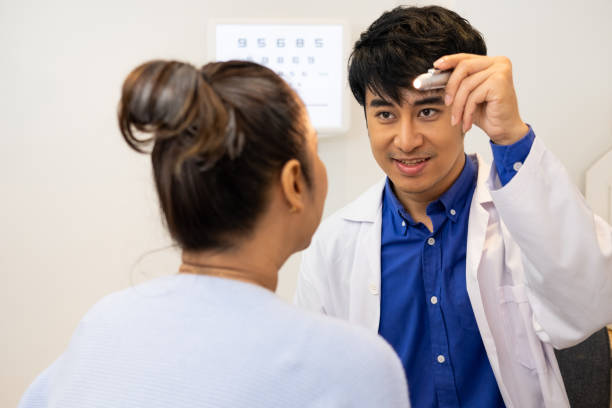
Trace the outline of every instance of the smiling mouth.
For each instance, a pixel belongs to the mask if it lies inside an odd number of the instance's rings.
[[[402,160],[398,159],[392,159],[394,160],[405,165],[412,166],[420,164],[429,160],[431,159],[429,158],[419,158],[415,159],[406,159]]]

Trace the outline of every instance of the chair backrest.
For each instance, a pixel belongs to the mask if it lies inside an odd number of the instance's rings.
[[[585,196],[590,206],[594,212],[612,224],[612,149],[605,154],[591,166],[587,170],[585,180]]]
[[[606,328],[602,328],[582,342],[570,348],[555,351],[569,400],[571,408],[610,408],[611,367],[610,339]]]

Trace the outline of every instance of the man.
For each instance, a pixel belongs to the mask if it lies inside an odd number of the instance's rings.
[[[560,164],[519,116],[510,61],[504,57],[487,57],[485,44],[480,34],[456,13],[439,7],[399,7],[384,14],[365,31],[355,45],[349,64],[349,81],[354,96],[364,108],[373,156],[388,177],[324,222],[304,256],[295,302],[306,308],[348,320],[377,331],[394,347],[405,367],[413,407],[569,407],[553,349],[577,343],[612,320],[612,232],[610,226],[592,214]],[[492,167],[476,156],[463,153],[464,133],[475,123],[490,137],[494,163]],[[432,66],[453,72],[445,89],[423,92],[415,90],[411,81]]]

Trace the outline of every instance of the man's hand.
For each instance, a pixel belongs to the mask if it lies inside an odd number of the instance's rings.
[[[518,105],[512,77],[512,66],[510,60],[506,57],[492,57],[469,54],[455,54],[441,57],[434,63],[434,67],[443,70],[453,70],[445,89],[445,105],[451,105],[451,122],[453,126],[459,123],[463,123],[463,131],[466,132],[474,124],[483,129],[494,143],[502,145],[509,145],[521,139],[528,131],[527,125],[521,120],[518,110]]]

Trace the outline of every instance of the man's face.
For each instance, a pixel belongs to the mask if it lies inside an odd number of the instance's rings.
[[[379,165],[391,180],[396,194],[404,206],[406,201],[430,202],[436,199],[450,187],[461,172],[464,162],[463,134],[459,125],[451,126],[450,108],[444,105],[443,90],[425,91],[403,90],[402,101],[400,105],[385,97],[375,94],[368,89],[366,93],[365,107],[367,123],[372,152]]]

